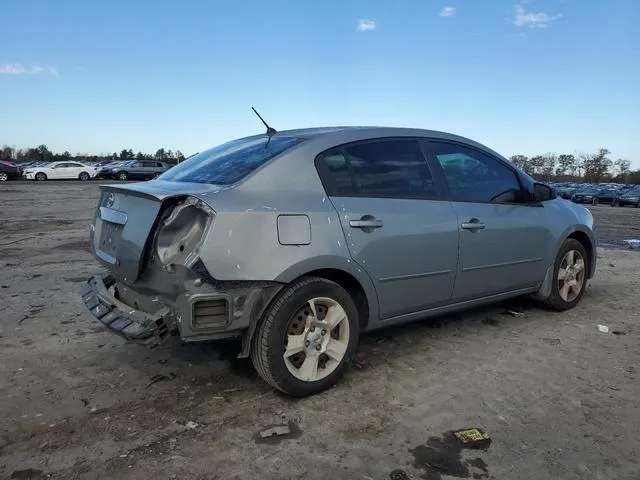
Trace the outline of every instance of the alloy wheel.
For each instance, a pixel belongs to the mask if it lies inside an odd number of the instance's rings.
[[[297,311],[289,321],[283,355],[287,369],[297,379],[308,382],[318,381],[330,375],[341,363],[345,356],[349,343],[350,333],[349,324],[345,310],[338,302],[330,298],[318,297],[310,300]]]
[[[0,181],[3,182],[7,181],[8,179],[8,174],[4,172],[0,172]]]
[[[558,272],[557,280],[558,282],[558,289],[560,296],[564,301],[569,303],[576,299],[580,294],[585,284],[585,261],[581,253],[576,250],[569,250],[562,259]]]

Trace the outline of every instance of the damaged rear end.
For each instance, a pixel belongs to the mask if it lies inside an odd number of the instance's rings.
[[[180,301],[181,284],[194,281],[201,276],[197,271],[199,246],[215,218],[215,212],[201,200],[183,192],[176,194],[151,185],[136,184],[127,186],[102,186],[100,200],[90,231],[90,245],[95,256],[109,271],[108,275],[90,278],[80,291],[85,305],[98,320],[114,332],[129,340],[146,343],[159,343],[176,328],[177,317],[175,307]]]
[[[269,285],[248,285],[241,282],[220,282],[211,275],[200,258],[200,250],[215,221],[216,213],[211,204],[224,189],[210,185],[191,185],[157,181],[144,183],[101,187],[101,197],[90,231],[90,245],[95,256],[108,271],[106,275],[93,277],[87,280],[80,292],[85,305],[95,318],[113,332],[130,341],[152,345],[160,344],[174,331],[178,331],[183,340],[188,341],[222,338],[239,335],[248,325],[252,309],[263,305]]]

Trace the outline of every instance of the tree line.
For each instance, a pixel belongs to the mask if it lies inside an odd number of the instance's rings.
[[[115,152],[111,154],[97,155],[93,155],[78,153],[73,155],[67,151],[60,153],[54,153],[44,144],[34,148],[18,149],[5,145],[0,150],[0,160],[22,163],[38,161],[44,162],[65,161],[94,162],[136,160],[156,160],[165,162],[171,164],[176,164],[186,159],[180,150],[173,151],[162,148],[158,149],[155,154],[151,154],[140,152],[134,153],[133,149],[122,149],[119,153]]]
[[[605,148],[600,148],[597,153],[562,154],[548,153],[531,157],[523,155],[515,155],[510,158],[511,162],[518,166],[536,179],[546,181],[571,181],[593,183],[611,182],[640,184],[640,170],[631,171],[631,161],[620,158],[614,161],[609,157],[610,151]]]

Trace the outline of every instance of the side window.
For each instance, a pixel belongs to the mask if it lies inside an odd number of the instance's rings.
[[[67,163],[66,165],[69,167],[81,167],[83,166],[77,163]]]
[[[154,167],[154,163],[152,162],[142,162],[142,167]]]
[[[346,159],[342,152],[342,148],[336,148],[323,154],[320,161],[322,162],[324,168],[323,175],[326,189],[329,195],[336,196],[349,196],[355,193],[350,173],[347,164]]]
[[[514,172],[506,166],[490,156],[474,149],[460,145],[444,143],[430,142],[431,147],[438,161],[442,167],[452,200],[469,202],[514,203],[524,203],[524,198],[520,184]]]
[[[370,142],[348,146],[346,152],[348,165],[353,175],[355,192],[363,196],[372,196],[408,198],[431,198],[436,197],[436,193],[433,178],[417,141],[412,139]]]
[[[158,167],[162,168],[163,166],[163,164],[159,162],[157,162],[155,166]]]

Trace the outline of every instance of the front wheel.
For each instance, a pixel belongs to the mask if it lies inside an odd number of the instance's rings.
[[[351,295],[338,284],[322,278],[309,277],[300,280],[285,288],[265,313],[252,339],[251,358],[256,370],[265,381],[275,388],[291,396],[302,397],[320,392],[334,385],[344,374],[355,356],[359,339],[359,314]]]
[[[79,175],[79,180],[84,181],[86,181],[90,179],[90,175],[86,172],[81,172]]]
[[[122,171],[124,172],[120,172],[117,174],[117,178],[122,181],[127,180],[128,176],[127,172]]]
[[[567,239],[560,250],[555,261],[550,295],[545,301],[546,305],[555,310],[563,311],[574,307],[581,299],[585,291],[587,280],[588,256],[585,247],[578,241],[574,239]]]
[[[8,181],[8,174],[5,172],[0,172],[0,182],[4,182]]]
[[[41,172],[40,172],[35,175],[35,179],[38,181],[43,181],[47,180],[47,175]]]

